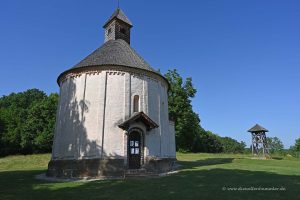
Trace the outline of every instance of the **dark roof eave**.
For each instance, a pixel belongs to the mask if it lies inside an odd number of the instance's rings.
[[[81,69],[87,68],[89,67],[93,67],[110,66],[119,66],[123,67],[136,69],[152,73],[157,75],[163,78],[166,82],[168,86],[168,90],[169,90],[171,86],[170,85],[169,81],[164,76],[157,72],[152,71],[144,69],[138,68],[133,67],[124,65],[114,65],[108,64],[105,64],[101,65],[93,65],[77,67],[78,68],[72,68],[65,71],[60,74],[57,79],[57,83],[60,87],[60,83],[59,81],[63,75],[67,74],[67,73]]]
[[[253,133],[265,132],[269,132],[267,129],[258,124],[256,124],[256,125],[252,127],[252,128],[248,130],[248,132]]]
[[[267,130],[255,130],[257,131],[248,130],[248,132],[252,133],[265,132],[270,132]]]
[[[102,28],[104,28],[105,29],[114,19],[119,21],[127,25],[131,28],[133,27],[133,25],[126,22],[116,17],[113,18],[109,21],[108,21],[104,24]]]

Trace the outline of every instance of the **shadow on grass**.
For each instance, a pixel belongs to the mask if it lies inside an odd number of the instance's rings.
[[[184,170],[177,174],[167,177],[157,179],[137,180],[107,181],[101,181],[82,183],[51,183],[41,182],[34,179],[34,175],[44,173],[44,171],[20,171],[0,172],[0,199],[41,199],[45,200],[50,199],[81,199],[79,200],[88,199],[147,199],[194,199],[192,200],[201,199],[260,199],[299,199],[300,193],[300,176],[295,176],[281,175],[265,172],[224,169],[217,168],[208,170],[196,169],[200,166],[225,164],[232,162],[232,159],[221,158],[219,159],[213,159],[201,160],[193,162],[180,162],[183,166]],[[229,191],[223,191],[222,187],[266,187],[270,188],[275,187],[284,187],[287,191],[259,191],[255,192]]]
[[[272,157],[273,160],[283,160],[283,158],[281,157]]]
[[[206,166],[217,165],[230,163],[235,159],[233,158],[208,158],[208,159],[193,161],[179,161],[178,164],[182,165],[181,169],[196,169],[197,167]]]

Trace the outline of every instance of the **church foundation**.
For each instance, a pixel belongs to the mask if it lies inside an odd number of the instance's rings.
[[[48,169],[46,175],[48,177],[64,179],[81,178],[107,178],[105,179],[114,178],[126,178],[125,175],[128,168],[124,163],[124,159],[85,159],[83,160],[54,160],[50,161],[48,165]],[[164,158],[166,159],[158,159],[148,158],[142,168],[144,172],[158,175],[163,173],[167,173],[173,171],[176,159]]]

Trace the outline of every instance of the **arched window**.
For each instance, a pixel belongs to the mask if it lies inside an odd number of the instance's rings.
[[[134,96],[133,105],[133,112],[139,112],[139,96],[137,95]]]

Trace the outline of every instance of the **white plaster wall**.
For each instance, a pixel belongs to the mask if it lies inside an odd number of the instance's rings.
[[[61,125],[62,103],[62,87],[60,87],[59,97],[57,110],[56,117],[56,121],[55,128],[52,151],[52,158],[54,159],[58,159],[59,157],[59,150],[60,146],[59,141],[60,134],[59,134],[61,129]]]
[[[67,132],[70,138],[69,139],[73,141],[73,148],[72,152],[74,156],[74,158],[76,158],[80,157],[79,147],[80,143],[80,136],[84,130],[83,119],[83,113],[84,109],[83,105],[84,99],[84,94],[86,78],[85,74],[79,77],[75,77],[71,79],[70,87],[69,88],[69,92],[71,96],[71,104],[70,110],[71,108],[70,126]],[[73,139],[71,138],[74,137]]]
[[[163,97],[163,104],[162,102],[163,115],[162,119],[164,120],[164,127],[163,142],[162,146],[163,151],[162,155],[163,157],[167,157],[176,158],[176,150],[175,131],[175,124],[169,120],[168,98],[168,86],[164,84],[162,84],[162,88],[161,86]]]
[[[159,113],[159,103],[160,99],[159,88],[159,82],[149,79],[148,82],[148,105],[149,117],[160,126]],[[149,151],[147,156],[153,156],[160,157],[161,155],[160,127],[158,128],[153,130],[146,135],[146,139],[145,144],[147,147]]]
[[[133,105],[134,96],[137,95],[139,96],[139,111],[142,111],[146,113],[145,111],[147,106],[147,103],[145,102],[145,98],[144,83],[145,85],[144,77],[142,76],[131,75],[131,104]],[[131,113],[133,113],[133,106],[131,106]]]
[[[62,141],[65,137],[63,133],[65,129],[64,125],[66,121],[67,106],[68,104],[67,100],[68,94],[68,80],[64,81],[66,82],[63,82],[60,88],[61,88],[60,104],[59,109],[59,120],[57,120],[58,122],[56,132],[56,141],[53,143],[57,145],[57,147],[54,152],[55,152],[55,157],[59,159],[59,158],[63,158],[65,157],[65,153],[63,151],[63,143]]]
[[[60,104],[58,112],[59,120],[58,118],[55,140],[54,144],[58,147],[54,149],[54,157],[66,159],[73,159],[77,157],[77,134],[76,129],[81,122],[80,106],[79,103],[83,97],[81,95],[83,90],[81,86],[85,85],[84,84],[84,77],[78,78],[69,78],[61,85],[61,89]]]
[[[161,98],[160,107],[161,119],[160,117],[161,123],[161,145],[161,156],[164,157],[169,157],[170,155],[170,137],[169,122],[168,111],[168,107],[165,105],[169,104],[167,102],[167,94],[164,85],[160,84],[160,90]]]
[[[125,96],[124,92],[124,78],[125,78],[124,74],[114,73],[107,73],[106,104],[105,120],[104,143],[104,152],[106,157],[114,158],[123,157],[124,155],[123,141],[124,137],[124,131],[117,126],[123,121],[124,112],[124,107],[123,109]]]
[[[146,144],[148,148],[149,152],[149,156],[155,156],[165,158],[170,158],[168,157],[174,158],[176,157],[175,138],[175,133],[171,128],[169,124],[168,103],[168,89],[167,85],[163,82],[152,80],[148,80],[148,106],[149,114],[150,118],[156,122],[159,126],[159,128],[152,130],[150,134],[147,134],[146,139]]]
[[[131,110],[132,99],[131,94],[131,74],[127,73],[125,73],[124,76],[124,103],[123,108],[124,112],[123,119],[124,121],[131,116],[132,111]]]
[[[78,113],[79,107],[78,100],[77,102],[76,95],[77,86],[76,83],[76,78],[75,81],[72,77],[67,80],[67,89],[68,91],[66,97],[66,108],[64,117],[63,134],[64,138],[61,142],[61,148],[62,152],[61,152],[64,156],[64,157],[68,159],[72,159],[75,158],[76,154],[75,150],[76,146],[76,133],[74,132],[75,128],[73,125],[73,122],[78,119],[80,114]]]
[[[103,77],[102,74],[87,74],[86,77],[86,82],[84,95],[84,100],[80,103],[84,110],[82,127],[78,130],[82,133],[78,135],[80,140],[80,158],[87,158],[100,157],[101,152],[102,138],[100,126],[100,117],[101,119],[100,107],[104,105],[101,101],[101,85]]]
[[[135,95],[140,95],[140,110],[147,114],[153,121],[159,125],[159,128],[153,130],[145,133],[145,156],[168,157],[175,157],[175,136],[174,127],[169,125],[168,106],[167,85],[163,82],[150,78],[144,75],[135,75],[124,72],[120,72],[102,71],[101,73],[85,74],[73,78],[69,78],[61,84],[59,106],[58,105],[56,128],[53,152],[53,159],[76,159],[114,157],[115,158],[126,157],[127,153],[127,138],[124,131],[117,126],[132,114],[133,110],[133,99]]]
[[[174,122],[170,121],[169,124],[169,132],[170,130],[169,135],[170,146],[169,149],[169,156],[173,158],[176,158],[176,148],[175,133],[175,126]]]

